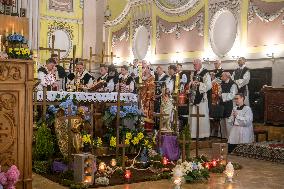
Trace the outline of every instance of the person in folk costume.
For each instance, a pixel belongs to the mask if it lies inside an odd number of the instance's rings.
[[[73,85],[73,86],[75,85],[79,86],[79,90],[85,90],[89,88],[93,85],[93,81],[94,77],[86,70],[85,71],[84,63],[80,61],[76,64],[75,73],[71,73],[66,77],[68,78],[67,85],[67,89],[68,87],[68,86]]]
[[[124,65],[121,68],[121,74],[120,72],[118,83],[116,85],[116,91],[120,91],[122,93],[132,93],[134,90],[134,83],[133,79],[128,73],[128,66]]]
[[[67,75],[65,71],[64,66],[63,68],[60,64],[59,66],[59,56],[56,54],[51,54],[51,58],[54,60],[56,65],[54,66],[57,68],[58,74],[58,80],[60,81],[59,84],[60,85],[59,88],[65,90],[66,80]]]
[[[213,72],[214,76],[215,79],[211,81],[213,82],[216,82],[220,84],[222,81],[221,79],[222,75],[222,74],[224,71],[221,65],[222,64],[221,60],[216,60],[214,63],[214,68]]]
[[[252,111],[250,107],[244,104],[245,96],[241,93],[239,93],[235,95],[234,100],[236,105],[233,109],[231,115],[229,119],[229,123],[231,127],[231,128],[228,140],[228,149],[229,153],[233,151],[237,144],[250,143],[254,142],[253,120],[253,115]]]
[[[57,91],[59,90],[59,86],[57,78],[58,77],[58,73],[56,68],[55,65],[56,65],[54,60],[50,58],[46,61],[46,65],[44,67],[40,67],[38,70],[38,79],[40,80],[40,84],[39,84],[37,89],[39,90],[43,90],[43,87],[47,87],[47,90],[50,91]]]
[[[213,72],[210,73],[212,84],[212,88],[211,103],[207,105],[209,105],[209,113],[210,117],[214,119],[215,121],[216,122],[212,122],[211,129],[211,136],[218,136],[219,124],[220,119],[223,117],[222,107],[218,104],[220,104],[221,96],[221,84],[222,80],[221,79],[223,71],[222,67],[221,66],[221,60],[216,60],[214,63],[214,68]],[[223,130],[222,133],[224,133]]]
[[[132,79],[136,79],[138,76],[139,69],[138,66],[139,62],[138,59],[134,59],[133,62],[134,63],[130,65],[129,74],[134,78]]]
[[[188,105],[187,101],[182,99],[185,99],[187,91],[188,83],[189,79],[190,79],[186,72],[182,70],[182,64],[178,63],[176,66],[177,68],[177,72],[179,75],[180,80],[179,97],[179,101],[187,105]],[[187,106],[181,106],[179,107],[178,108],[178,116],[180,124],[179,123],[180,129],[180,130],[184,130],[183,129],[187,124],[188,120],[189,119],[183,116],[188,115],[189,111],[188,113],[189,107]]]
[[[152,131],[153,126],[154,122],[154,116],[153,118],[154,111],[155,91],[155,78],[152,74],[151,72],[150,65],[144,64],[143,70],[142,81],[143,86],[140,91],[140,97],[142,110],[145,117],[144,122],[145,120],[145,130]]]
[[[117,84],[119,80],[119,75],[114,65],[112,64],[113,65],[109,65],[108,70],[108,76],[106,80],[106,91],[109,92],[113,92],[115,91],[115,87]]]
[[[100,74],[100,78],[99,76],[96,81],[89,87],[91,91],[103,92],[107,90],[105,88],[107,85],[107,81],[106,81],[108,77],[108,66],[105,64],[101,64],[100,67],[100,71],[99,69]]]
[[[177,72],[180,76],[180,92],[183,92],[185,89],[185,87],[188,82],[187,74],[182,70],[182,64],[177,63],[179,64],[176,65],[177,69]]]
[[[193,61],[194,70],[193,81],[190,82],[189,87],[190,85],[190,90],[195,90],[196,93],[195,96],[193,104],[189,106],[189,113],[191,114],[195,114],[197,110],[197,106],[199,106],[199,112],[200,114],[204,114],[206,116],[200,118],[199,133],[199,137],[201,138],[205,138],[210,136],[210,130],[209,113],[208,102],[208,98],[211,94],[211,90],[212,86],[210,75],[208,71],[203,65],[201,59],[197,59]],[[189,121],[191,128],[191,136],[192,138],[196,138],[196,136],[197,122],[195,117],[189,117]]]
[[[224,107],[223,118],[222,118],[220,123],[221,125],[221,129],[222,135],[226,138],[228,138],[231,128],[230,124],[228,123],[233,107],[233,100],[238,91],[237,85],[234,82],[231,78],[231,74],[228,72],[223,72],[221,78],[222,82],[221,85],[221,89],[222,89],[220,105],[221,105]]]
[[[163,114],[167,114],[167,116],[164,116],[162,119],[161,132],[170,133],[168,132],[173,132],[172,126],[171,123],[173,122],[173,118],[174,112],[173,113],[174,105],[174,101],[170,93],[169,89],[165,88],[161,90],[165,91],[163,93],[162,91],[161,102],[161,113]]]
[[[237,62],[239,67],[233,72],[232,77],[233,81],[237,84],[238,88],[238,93],[243,93],[245,96],[245,104],[249,106],[249,94],[248,85],[250,81],[250,70],[246,67],[245,62],[246,64],[246,60],[244,57],[240,57]]]
[[[155,93],[156,97],[155,104],[155,109],[154,107],[155,112],[159,113],[160,111],[161,97],[162,93],[162,89],[166,86],[166,82],[169,76],[166,74],[161,66],[157,66],[155,76],[155,82],[156,86]]]
[[[170,65],[168,68],[168,74],[169,76],[166,82],[166,86],[170,93],[171,94],[173,94],[175,89],[176,74],[177,70],[176,66],[174,65]]]

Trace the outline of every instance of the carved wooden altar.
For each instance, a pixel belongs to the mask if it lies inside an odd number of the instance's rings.
[[[32,111],[33,71],[33,62],[25,60],[0,60],[0,164],[4,170],[14,164],[17,166],[20,171],[20,181],[18,182],[17,189],[32,189],[32,126],[33,120]]]
[[[264,94],[265,101],[265,105],[264,120],[266,123],[271,123],[279,125],[280,124],[284,124],[284,88],[277,88],[269,87],[265,87],[263,90]]]

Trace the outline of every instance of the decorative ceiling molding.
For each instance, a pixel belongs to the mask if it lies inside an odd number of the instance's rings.
[[[202,13],[200,13],[196,18],[194,21],[187,25],[186,24],[176,23],[173,27],[169,28],[166,28],[158,19],[157,24],[157,31],[156,36],[157,40],[160,40],[160,35],[161,31],[163,33],[170,34],[174,32],[175,32],[176,38],[176,39],[180,39],[181,31],[182,30],[186,31],[190,31],[194,29],[195,28],[197,28],[199,36],[203,36],[204,30],[204,14]]]
[[[129,23],[126,29],[122,34],[118,35],[113,35],[112,40],[112,47],[115,47],[117,42],[120,42],[125,39],[127,41],[129,40],[130,34],[130,28]]]
[[[248,19],[248,23],[252,23],[252,22],[255,17],[255,15],[263,22],[271,22],[278,18],[283,12],[284,14],[284,7],[282,7],[279,11],[272,13],[267,13],[265,12],[261,9],[255,5],[252,3],[254,2],[250,2],[249,8]],[[284,16],[283,15],[282,23],[283,25],[284,20]]]
[[[105,26],[108,27],[116,25],[122,22],[127,16],[130,12],[131,9],[137,6],[145,5],[147,4],[151,4],[152,2],[152,0],[129,0],[127,4],[121,14],[115,19],[110,21],[108,20],[105,22]]]
[[[224,0],[226,1],[216,2],[218,3],[213,3],[209,5],[209,14],[210,20],[212,19],[215,14],[216,13],[220,10],[225,8],[229,10],[234,14],[235,18],[239,20],[240,12],[240,7],[241,3],[240,0]]]
[[[145,17],[143,18],[137,19],[132,22],[132,27],[133,31],[134,31],[141,26],[147,27],[146,28],[150,31],[151,31],[152,25],[151,17]],[[132,39],[134,38],[134,33],[136,32],[133,32]]]
[[[74,19],[66,18],[62,18],[51,16],[41,16],[40,19],[48,20],[50,21],[63,22],[74,23],[79,24],[83,24],[83,20],[81,19]]]
[[[168,14],[173,14],[178,15],[185,14],[188,10],[192,8],[198,4],[198,0],[186,0],[189,1],[185,4],[180,2],[182,1],[180,0],[179,1],[175,0],[175,2],[172,0],[170,1],[172,5],[177,4],[172,8],[170,8],[164,5],[164,3],[161,3],[161,0],[154,0],[156,6],[164,12]],[[166,0],[164,1],[168,1],[170,0]]]

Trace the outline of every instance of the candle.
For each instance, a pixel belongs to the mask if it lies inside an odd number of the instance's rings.
[[[180,77],[178,72],[176,75],[175,85],[175,89],[174,93],[177,94],[179,89]]]
[[[14,23],[12,26],[12,34],[14,34]]]
[[[115,167],[117,163],[115,159],[112,159],[111,162],[111,166],[114,167]]]
[[[21,31],[21,35],[24,36],[24,32],[22,28]]]
[[[7,38],[9,34],[8,29],[9,28],[6,28],[6,31],[5,34]]]
[[[139,74],[138,72],[139,76],[139,82],[141,85],[142,81],[142,71],[143,73],[142,68],[142,64],[143,63],[139,62],[138,69]]]
[[[217,164],[216,160],[213,160],[212,162],[212,166],[215,167]]]
[[[163,157],[162,163],[164,164],[162,165],[167,165],[168,163],[168,159],[165,157]]]
[[[126,170],[125,173],[125,177],[126,179],[130,179],[131,177],[131,171],[130,170]]]
[[[103,162],[102,161],[99,165],[99,170],[100,172],[104,172],[106,168],[106,164]]]

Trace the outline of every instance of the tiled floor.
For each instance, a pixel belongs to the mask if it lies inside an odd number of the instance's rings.
[[[229,156],[229,160],[231,161],[240,163],[243,167],[240,171],[236,171],[236,174],[234,178],[234,183],[229,184],[225,184],[225,179],[224,175],[220,174],[212,174],[210,179],[209,179],[208,183],[196,184],[184,184],[181,189],[246,189],[284,189],[284,164],[280,164],[264,161],[245,158],[234,156]],[[169,180],[163,180],[161,181],[140,183],[128,185],[123,185],[104,188],[106,189],[173,189],[174,187]],[[38,175],[34,174],[33,189],[65,189],[65,188],[42,177]],[[203,151],[204,154],[210,154],[210,149],[205,150],[207,151]]]

